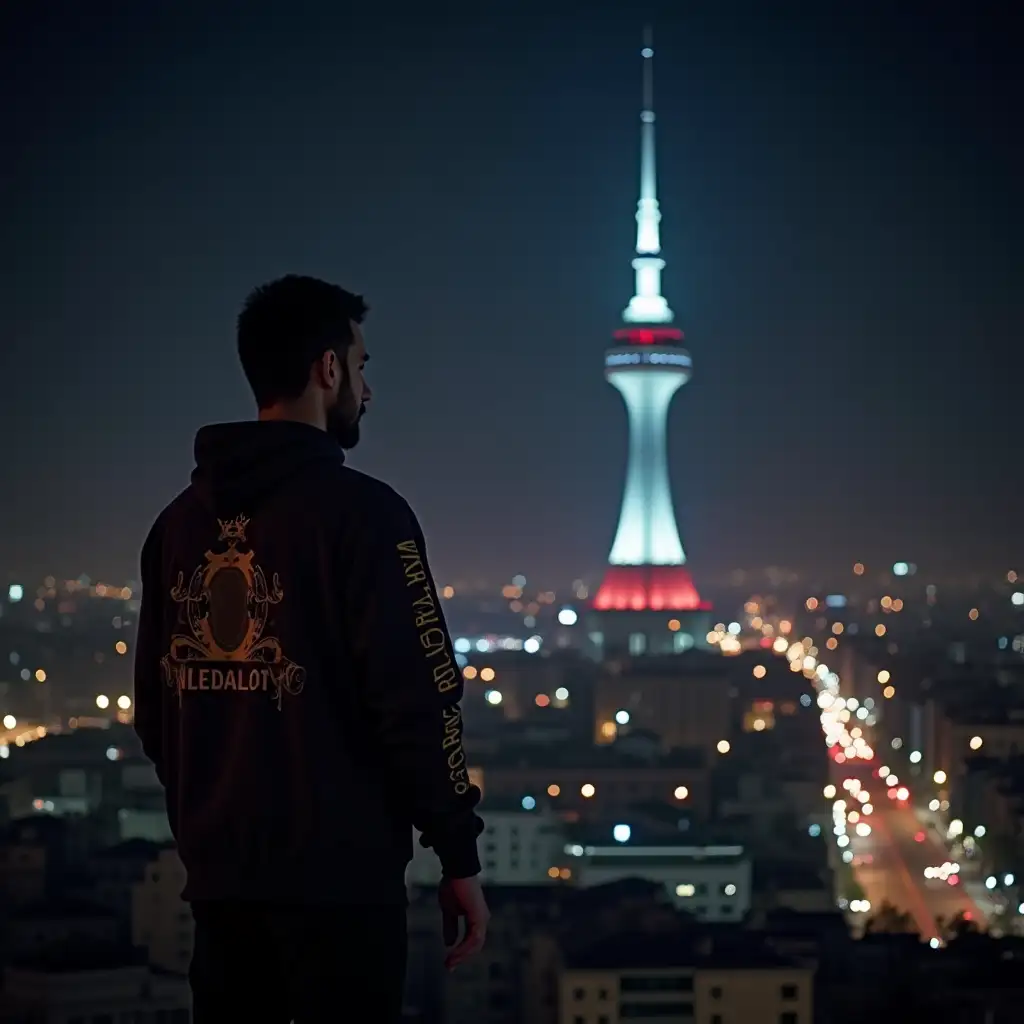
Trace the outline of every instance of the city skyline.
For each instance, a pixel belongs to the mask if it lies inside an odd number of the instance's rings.
[[[566,579],[599,573],[610,544],[626,452],[619,401],[591,370],[624,296],[625,211],[635,201],[635,15],[549,15],[517,27],[498,13],[452,26],[398,25],[386,53],[369,46],[378,26],[370,12],[348,20],[318,13],[288,35],[311,68],[334,32],[353,40],[335,80],[285,61],[274,91],[256,75],[274,26],[257,14],[230,39],[237,63],[225,65],[226,27],[215,13],[169,15],[153,39],[143,18],[126,16],[117,52],[90,23],[58,39],[28,10],[5,14],[16,46],[31,39],[45,74],[8,60],[3,85],[23,97],[10,126],[24,157],[9,172],[17,209],[4,231],[19,260],[7,277],[1,368],[13,386],[1,410],[11,494],[0,513],[0,569],[31,581],[48,573],[131,579],[148,520],[188,478],[192,432],[204,421],[248,417],[251,408],[234,357],[231,321],[248,287],[285,270],[308,270],[366,290],[376,396],[354,464],[395,484],[420,510],[439,575],[498,578],[513,572]],[[819,12],[797,30],[756,20],[736,28],[710,15],[685,19],[656,11],[663,138],[669,289],[701,368],[670,422],[668,447],[677,505],[698,575],[775,563],[802,569],[909,558],[938,572],[1012,568],[1022,496],[1009,457],[1017,353],[1016,152],[1000,124],[1013,105],[996,24],[973,22],[975,51],[939,12],[924,26],[894,14],[883,26]],[[479,88],[471,96],[437,76],[441,63],[456,53]],[[418,88],[418,118],[402,117],[402,102]],[[525,56],[533,77],[506,84]],[[338,114],[329,137],[319,128],[324,110]],[[364,79],[386,83],[375,94],[355,88]]]

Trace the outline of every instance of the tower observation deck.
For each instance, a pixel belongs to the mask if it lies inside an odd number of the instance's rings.
[[[641,160],[640,193],[636,216],[635,291],[622,315],[623,323],[604,355],[604,376],[621,394],[627,410],[629,435],[628,458],[620,515],[605,575],[592,603],[594,612],[694,613],[711,608],[701,600],[689,572],[673,506],[667,459],[667,415],[674,395],[692,376],[692,361],[681,330],[674,326],[675,315],[661,292],[661,276],[665,263],[660,254],[660,221],[655,162],[655,116],[653,108],[653,48],[649,29],[643,50],[643,108],[641,112]],[[629,646],[652,650],[646,640],[641,644],[632,633]],[[681,632],[680,616],[674,613],[671,631]],[[699,642],[689,630],[681,634],[695,644]],[[674,644],[676,651],[687,646]]]

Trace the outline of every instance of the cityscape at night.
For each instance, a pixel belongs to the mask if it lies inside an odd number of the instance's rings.
[[[992,12],[771,15],[601,8],[406,18],[259,2],[239,25],[217,5],[10,5],[4,44],[12,213],[1,353],[6,445],[0,543],[0,1024],[190,1024],[195,927],[162,770],[144,751],[136,710],[143,539],[158,509],[189,484],[191,436],[205,423],[255,418],[233,359],[231,321],[250,287],[284,273],[313,273],[366,292],[371,402],[351,464],[395,486],[421,514],[434,589],[413,541],[405,574],[450,633],[468,784],[480,788],[479,877],[491,916],[483,951],[446,971],[439,853],[416,841],[406,874],[408,945],[402,1019],[411,1024],[888,1024],[1017,1024],[1024,995],[1024,497],[1014,456],[1022,306],[1018,29]],[[279,579],[257,567],[243,599],[255,652],[282,596]],[[230,648],[186,684],[161,662],[170,690],[247,689]],[[376,1021],[373,992],[338,983],[328,1019]],[[216,520],[230,560],[250,522]],[[193,617],[200,569],[173,592]],[[293,713],[277,682],[277,722]]]

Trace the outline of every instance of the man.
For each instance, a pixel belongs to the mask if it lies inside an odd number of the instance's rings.
[[[308,277],[288,276],[253,291],[238,319],[238,354],[260,411],[258,421],[207,426],[198,431],[191,485],[160,514],[144,545],[135,688],[135,728],[166,789],[169,819],[188,878],[182,898],[191,903],[196,926],[191,970],[195,1023],[347,1020],[346,1007],[358,1005],[356,1020],[399,1021],[406,953],[406,872],[414,825],[439,857],[443,871],[440,898],[450,969],[480,950],[489,915],[478,880],[479,790],[469,782],[462,745],[461,677],[427,562],[420,528],[408,504],[389,486],[345,466],[343,450],[355,446],[370,390],[365,381],[364,300],[336,286]]]

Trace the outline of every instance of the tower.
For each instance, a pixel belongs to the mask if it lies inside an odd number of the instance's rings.
[[[681,649],[700,644],[706,632],[697,613],[710,609],[700,598],[689,573],[675,517],[668,474],[666,442],[668,412],[674,394],[692,375],[692,362],[681,331],[674,326],[674,314],[661,292],[661,274],[666,264],[660,254],[660,211],[657,195],[652,37],[648,28],[642,49],[643,103],[641,114],[641,167],[635,256],[632,263],[635,274],[635,292],[622,315],[623,324],[605,353],[605,377],[621,394],[627,410],[629,435],[628,458],[620,516],[605,575],[593,601],[593,611],[602,614],[597,634],[606,647],[610,628],[618,634],[627,629],[629,650],[635,654]]]

